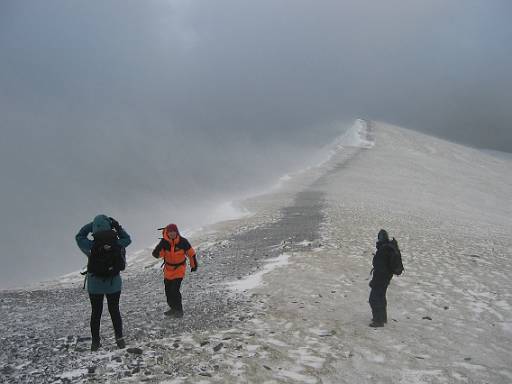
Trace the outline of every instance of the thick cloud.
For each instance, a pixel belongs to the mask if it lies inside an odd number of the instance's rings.
[[[2,64],[2,105],[23,115],[45,113],[52,124],[61,123],[54,115],[65,107],[67,119],[88,127],[93,117],[112,130],[121,125],[147,128],[165,124],[202,133],[206,129],[222,132],[248,132],[252,139],[262,137],[262,133],[280,136],[299,132],[323,122],[359,115],[385,119],[480,146],[512,150],[508,103],[512,81],[508,70],[512,64],[511,29],[507,20],[512,8],[509,1],[443,1],[415,2],[396,0],[377,3],[373,1],[233,1],[184,1],[150,2],[123,1],[70,3],[66,1],[20,3],[2,2],[1,45],[7,59]]]
[[[311,155],[339,132],[339,125],[356,117],[379,119],[477,146],[512,151],[511,108],[512,29],[508,19],[512,9],[509,1],[363,1],[82,1],[6,1],[0,2],[0,130],[1,213],[3,221],[0,242],[3,285],[35,276],[47,277],[74,268],[82,262],[71,239],[80,225],[100,211],[122,218],[138,240],[135,246],[148,246],[155,236],[153,228],[173,219],[191,227],[203,222],[205,209],[223,200],[271,185],[282,172],[305,165]]]

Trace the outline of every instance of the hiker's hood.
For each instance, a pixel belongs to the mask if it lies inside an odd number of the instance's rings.
[[[177,239],[180,237],[180,233],[178,228],[176,224],[170,224],[166,226],[163,231],[163,238],[169,242],[173,242],[174,241],[170,238],[169,233],[174,231],[175,232],[177,233]],[[176,239],[174,240],[175,242],[176,240]]]
[[[378,234],[378,242],[380,242],[384,243],[389,242],[389,236],[386,230],[382,229],[381,229]]]
[[[92,230],[93,234],[99,232],[104,231],[111,230],[111,224],[110,219],[105,215],[102,214],[98,215],[94,218],[92,226]]]
[[[382,229],[379,232],[377,237],[376,248],[379,248],[389,243],[390,242],[389,237],[389,236],[386,230]]]

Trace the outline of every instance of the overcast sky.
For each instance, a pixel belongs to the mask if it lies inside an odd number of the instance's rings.
[[[512,152],[512,43],[512,2],[506,0],[281,1],[277,0],[83,1],[55,0],[37,1],[1,0],[0,5],[0,153],[2,230],[0,237],[3,282],[34,275],[31,267],[18,259],[39,257],[57,261],[37,266],[44,277],[76,267],[73,233],[98,211],[124,218],[134,231],[143,231],[138,244],[147,245],[154,234],[147,227],[163,225],[171,215],[193,227],[201,215],[188,215],[188,207],[219,201],[271,183],[279,174],[302,164],[314,151],[332,139],[346,122],[358,117],[381,120],[430,133],[470,145]]]

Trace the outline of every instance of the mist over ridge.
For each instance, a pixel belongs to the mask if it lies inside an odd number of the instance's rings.
[[[508,0],[485,2],[474,0],[416,2],[393,0],[382,4],[371,1],[277,1],[240,2],[235,0],[143,2],[128,0],[73,2],[58,0],[23,2],[8,0],[0,2],[0,162],[0,210],[4,223],[0,232],[1,286],[58,275],[83,265],[84,259],[74,244],[73,234],[98,212],[118,217],[134,237],[133,251],[157,238],[155,228],[173,219],[193,229],[210,207],[272,184],[284,173],[302,167],[356,117],[385,121],[478,147],[512,152],[512,111],[508,105],[511,99],[512,29],[508,20],[512,7]]]
[[[107,131],[94,135],[100,141],[83,136],[72,147],[55,145],[55,135],[39,136],[30,159],[22,159],[13,166],[6,159],[3,174],[9,182],[2,184],[2,194],[11,198],[1,200],[2,214],[10,219],[0,235],[2,247],[1,252],[5,265],[2,271],[0,288],[22,285],[54,277],[81,268],[87,261],[73,242],[76,232],[97,214],[102,213],[116,217],[132,236],[133,242],[128,253],[153,245],[161,234],[155,229],[174,221],[186,232],[213,222],[231,217],[235,212],[224,204],[229,201],[262,192],[276,184],[282,175],[312,165],[326,156],[322,147],[344,131],[345,124],[336,124],[325,129],[321,136],[310,143],[297,143],[294,139],[257,143],[239,138],[224,144],[218,137],[208,135],[192,137],[185,132],[170,129],[166,134],[155,137],[137,132],[122,132],[110,137]],[[33,245],[38,252],[31,251]]]

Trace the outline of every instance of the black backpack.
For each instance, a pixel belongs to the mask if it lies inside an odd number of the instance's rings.
[[[394,274],[398,276],[401,275],[404,270],[401,253],[397,242],[395,238],[393,238],[389,243],[389,244],[393,251],[392,254],[390,262],[391,270]]]
[[[115,232],[111,230],[99,232],[93,235],[94,239],[87,267],[87,271],[93,275],[101,277],[112,277],[118,275],[120,271],[124,270],[126,266],[126,253],[125,248],[118,243],[118,239]]]

